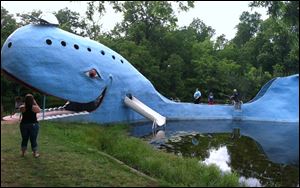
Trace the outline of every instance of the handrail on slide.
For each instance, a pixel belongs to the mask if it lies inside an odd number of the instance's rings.
[[[127,96],[126,95],[124,101],[126,105],[130,107],[137,112],[149,119],[153,121],[153,125],[152,129],[153,128],[157,126],[155,125],[162,126],[166,124],[166,117],[163,116],[158,113],[149,107],[147,106],[136,98],[134,96],[130,95],[129,97]]]

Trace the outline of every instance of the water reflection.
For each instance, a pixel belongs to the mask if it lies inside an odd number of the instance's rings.
[[[221,170],[223,172],[231,172],[231,169],[229,165],[227,164],[230,164],[230,157],[228,153],[227,148],[226,146],[222,146],[216,149],[210,149],[209,152],[209,157],[205,158],[203,162],[203,163],[207,165],[214,164],[218,166]]]
[[[225,173],[229,173],[232,172],[231,169],[231,167],[229,166],[231,162],[227,147],[226,146],[222,146],[216,149],[214,148],[209,150],[209,157],[205,158],[204,161],[198,161],[204,164],[209,165],[213,164],[219,167],[221,171]],[[260,187],[262,186],[259,180],[259,179],[251,177],[249,179],[243,176],[239,178],[239,181],[240,183],[246,185],[244,186],[256,187]]]
[[[165,139],[165,131],[163,130],[158,130],[155,135],[155,139],[160,140],[161,139]]]
[[[192,139],[192,144],[194,145],[198,145],[199,143],[199,142],[194,136]]]
[[[295,186],[299,185],[299,124],[287,124],[248,122],[204,121],[192,122],[169,122],[167,126],[162,130],[157,130],[151,133],[151,124],[149,124],[150,129],[147,128],[147,124],[140,124],[133,126],[132,134],[136,136],[142,137],[147,140],[154,146],[167,152],[171,152],[179,156],[186,157],[198,158],[201,163],[206,164],[216,164],[224,173],[235,172],[240,175],[240,182],[244,182],[245,186]]]
[[[242,184],[245,184],[246,186],[253,187],[262,187],[261,183],[260,182],[257,178],[246,178],[243,176],[239,178],[239,182]]]
[[[238,130],[240,135],[248,136],[258,142],[269,159],[276,163],[290,164],[294,164],[299,166],[299,123],[280,123],[272,122],[230,121],[226,120],[222,121],[204,120],[202,121],[179,121],[169,122],[164,130],[166,135],[164,136],[169,137],[175,135],[179,136],[188,134],[190,135],[200,133],[231,133],[235,130]],[[150,121],[149,123],[137,124],[133,125],[132,134],[134,136],[140,137],[144,137],[152,133],[152,124]]]

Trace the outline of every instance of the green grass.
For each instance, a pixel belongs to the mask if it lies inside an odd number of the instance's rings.
[[[41,157],[36,159],[28,152],[24,158],[20,157],[20,135],[18,125],[1,125],[1,186],[238,186],[238,177],[234,174],[221,174],[217,167],[213,166],[203,166],[195,159],[182,158],[177,156],[154,149],[151,145],[140,139],[128,136],[129,126],[122,125],[110,126],[101,126],[93,124],[69,123],[47,122],[40,122],[40,131],[38,140]],[[126,164],[149,176],[156,179],[157,181],[133,172],[121,164],[100,153],[104,152],[122,161]]]

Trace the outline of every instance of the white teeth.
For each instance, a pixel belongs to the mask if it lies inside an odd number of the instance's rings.
[[[58,107],[57,107],[45,109],[45,113],[46,112],[57,110],[63,110],[64,108],[64,106],[60,106]]]
[[[89,114],[89,112],[85,111],[77,113],[78,115]]]
[[[74,116],[88,114],[90,113],[86,111],[78,112],[68,111],[64,110],[64,107],[62,106],[58,107],[45,109],[46,110],[44,111],[48,113],[45,113],[45,115],[44,119],[43,118],[42,111],[39,115],[38,120],[44,120],[56,119],[61,118]],[[52,113],[54,115],[49,115]]]

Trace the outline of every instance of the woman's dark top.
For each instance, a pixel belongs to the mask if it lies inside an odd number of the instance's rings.
[[[32,111],[32,106],[27,107],[29,108],[25,107],[25,110],[26,108],[25,112],[22,113],[22,117],[21,124],[27,124],[34,123],[38,123],[36,115],[36,113]]]

